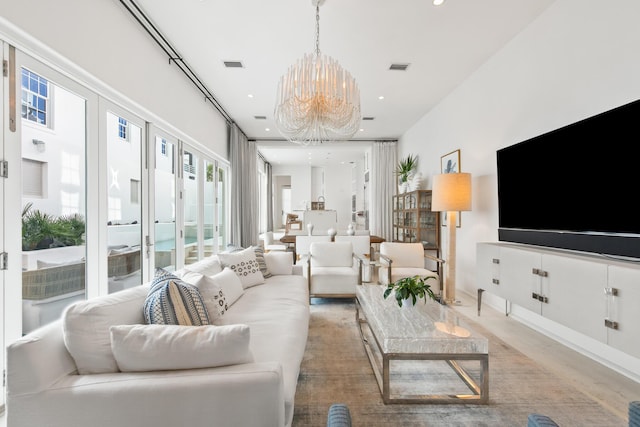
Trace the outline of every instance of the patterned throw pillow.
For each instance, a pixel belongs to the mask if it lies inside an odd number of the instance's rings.
[[[244,289],[260,284],[264,283],[264,276],[263,276],[256,258],[255,251],[250,247],[234,253],[222,253],[218,254],[219,259],[224,267],[229,267],[239,277]]]
[[[260,269],[265,279],[271,277],[272,275],[269,270],[266,263],[264,255],[264,250],[262,247],[258,246],[253,246],[252,248],[254,249],[255,255]]]
[[[215,276],[210,277],[199,273],[186,270],[181,279],[193,285],[199,290],[205,305],[211,323],[215,324],[218,319],[224,316],[228,308],[228,304],[222,288],[214,279]],[[238,280],[232,272],[229,273],[232,275]]]
[[[210,325],[209,317],[202,296],[196,287],[180,279],[163,269],[156,269],[156,273],[144,304],[144,319],[147,324],[168,324],[190,326]]]

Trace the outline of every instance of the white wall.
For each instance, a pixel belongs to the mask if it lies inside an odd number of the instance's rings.
[[[613,3],[578,0],[558,0],[533,23],[486,63],[454,92],[404,134],[399,141],[399,158],[411,153],[419,155],[419,169],[426,178],[426,188],[431,188],[431,176],[440,172],[440,156],[457,149],[461,149],[461,171],[473,173],[473,211],[462,213],[462,227],[457,230],[457,288],[475,294],[476,241],[497,241],[498,212],[497,207],[496,150],[599,113],[640,98],[640,27],[638,23],[640,4],[637,0],[617,0]],[[584,186],[596,178],[601,171],[594,170],[593,176],[585,177]],[[541,203],[541,215],[551,209]],[[603,146],[595,149],[607,150],[603,140]],[[540,173],[544,173],[545,165],[541,165]]]

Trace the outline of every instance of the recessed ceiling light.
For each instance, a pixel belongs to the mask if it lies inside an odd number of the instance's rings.
[[[362,132],[365,130],[362,128],[360,128],[359,131]]]
[[[249,99],[250,98],[253,98],[254,97],[253,94],[248,94]]]
[[[265,128],[265,131],[270,131],[270,128]]]
[[[378,98],[379,100],[383,100],[384,98],[384,96],[379,96]]]
[[[438,6],[443,4],[445,0],[433,0],[433,5]]]

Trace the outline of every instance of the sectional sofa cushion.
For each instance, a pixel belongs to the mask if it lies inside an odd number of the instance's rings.
[[[198,326],[192,327],[173,325],[117,325],[110,328],[112,350],[120,371],[125,372],[205,368],[253,362],[253,356],[249,348],[250,336],[249,326],[241,324],[222,326]]]
[[[222,266],[217,256],[209,256],[192,264],[186,265],[185,269],[193,272],[200,273],[207,276],[212,276],[222,271]]]
[[[67,307],[63,313],[62,317],[63,337],[65,346],[75,362],[79,374],[93,374],[118,372],[118,367],[111,349],[110,334],[109,329],[111,325],[140,324],[144,323],[142,307],[150,288],[149,284],[145,284],[98,298],[76,302]]]
[[[208,313],[201,295],[197,287],[180,279],[163,269],[157,269],[143,308],[145,323],[152,324],[195,326],[210,325]]]
[[[250,247],[239,251],[230,253],[221,253],[217,255],[223,267],[229,267],[239,277],[244,289],[260,284],[264,283],[264,277],[261,271],[253,248]]]

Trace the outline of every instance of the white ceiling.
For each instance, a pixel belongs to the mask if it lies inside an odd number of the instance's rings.
[[[434,6],[430,0],[325,0],[320,9],[320,50],[335,59],[354,76],[360,88],[362,117],[374,117],[373,121],[363,121],[353,143],[324,144],[310,149],[270,140],[283,140],[272,119],[278,80],[292,63],[315,48],[315,8],[311,0],[180,0],[133,0],[150,19],[214,96],[227,113],[250,139],[257,139],[260,152],[272,164],[307,163],[311,152],[313,165],[352,160],[362,155],[363,141],[398,138],[538,16],[553,0],[446,0],[442,6]],[[388,70],[392,63],[410,64],[406,71]],[[226,68],[223,61],[241,61],[244,68]],[[253,116],[266,116],[266,120],[256,120]]]

